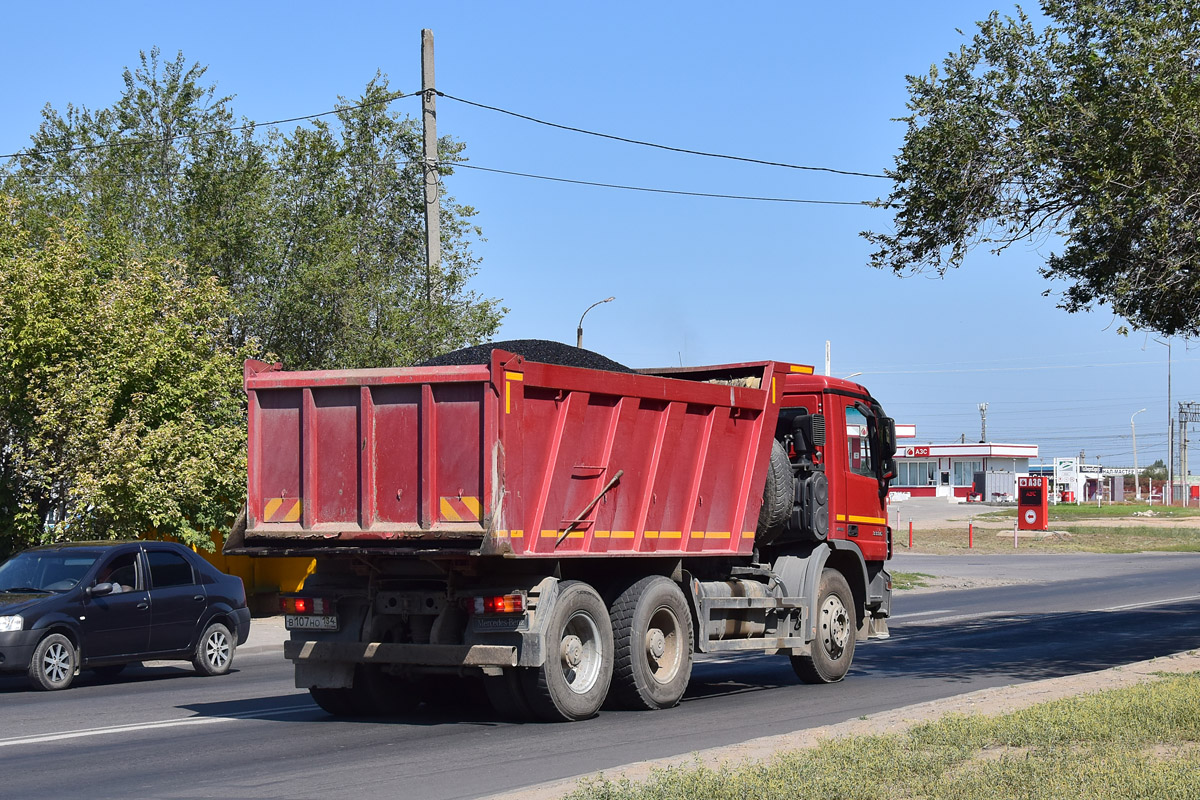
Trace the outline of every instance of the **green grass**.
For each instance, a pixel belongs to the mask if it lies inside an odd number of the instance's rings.
[[[1072,552],[1122,553],[1156,551],[1169,552],[1200,552],[1200,527],[1139,526],[1134,522],[1128,526],[1074,524],[1053,526],[1055,533],[1023,532],[1015,551],[1041,553]],[[999,530],[975,526],[972,549],[968,549],[968,536],[965,523],[960,529],[917,530],[914,535],[912,550],[904,552],[940,554],[995,553],[1014,553],[1011,528]]]
[[[1158,505],[1150,506],[1145,503],[1133,503],[1105,504],[1098,507],[1095,503],[1078,505],[1072,504],[1049,505],[1049,521],[1106,518],[1117,518],[1128,517],[1134,520],[1139,519],[1132,514],[1139,512],[1153,511],[1155,517],[1165,518],[1196,517],[1200,516],[1200,508],[1195,507],[1163,506]],[[975,516],[981,519],[1016,518],[1016,507],[980,513]]]
[[[746,797],[761,800],[879,800],[1001,800],[1006,798],[1140,800],[1174,800],[1200,797],[1200,673],[1191,673],[1137,686],[1042,704],[999,717],[955,716],[916,727],[904,734],[827,740],[810,750],[781,753],[768,762],[712,768],[703,765],[655,770],[645,783],[602,779],[586,782],[566,800],[741,800]]]
[[[928,585],[927,580],[935,577],[926,573],[914,572],[891,572],[893,589],[901,590],[926,587]]]

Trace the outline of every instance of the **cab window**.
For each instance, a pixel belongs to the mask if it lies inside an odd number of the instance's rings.
[[[871,454],[867,420],[859,410],[851,406],[846,408],[846,425],[848,456],[848,463],[851,472],[868,477],[875,477]]]
[[[152,588],[159,588],[190,584],[195,583],[191,567],[187,560],[178,554],[164,551],[152,551],[147,554],[149,562]]]

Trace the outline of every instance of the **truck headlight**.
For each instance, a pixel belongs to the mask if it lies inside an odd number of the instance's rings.
[[[20,615],[11,615],[7,616],[0,616],[0,632],[13,631],[18,631],[23,629],[23,617]]]

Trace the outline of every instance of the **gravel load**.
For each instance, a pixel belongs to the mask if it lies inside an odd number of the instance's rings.
[[[499,349],[518,354],[530,361],[559,365],[626,373],[634,372],[630,368],[592,351],[549,340],[531,339],[518,339],[481,344],[446,353],[423,362],[417,366],[444,366],[486,364],[490,362],[492,350]]]

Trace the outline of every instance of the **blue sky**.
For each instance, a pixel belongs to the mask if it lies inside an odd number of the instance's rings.
[[[824,366],[825,340],[831,341],[833,375],[856,373],[899,421],[917,423],[919,441],[978,440],[979,403],[987,401],[989,440],[1039,443],[1043,460],[1085,452],[1110,464],[1132,462],[1129,416],[1137,411],[1139,463],[1166,456],[1167,349],[1142,333],[1119,337],[1111,310],[1069,316],[1055,307],[1057,287],[1036,273],[1054,243],[1015,247],[998,258],[980,250],[946,278],[901,278],[868,267],[863,229],[888,229],[888,212],[861,207],[728,200],[595,188],[462,170],[445,181],[455,199],[475,207],[486,239],[475,248],[483,263],[472,288],[510,308],[499,338],[547,338],[573,343],[580,313],[610,294],[617,300],[591,310],[585,321],[585,346],[633,367],[775,359]],[[269,120],[329,110],[339,95],[355,97],[379,69],[397,90],[420,88],[420,29],[435,31],[438,87],[446,93],[562,124],[684,148],[869,173],[889,167],[903,137],[907,74],[928,71],[994,7],[1009,13],[1013,6],[970,1],[914,3],[376,3],[57,4],[51,20],[37,4],[9,5],[0,57],[0,153],[25,147],[45,104],[104,107],[119,97],[121,71],[152,46],[202,62],[241,118]],[[444,99],[439,102],[439,132],[464,141],[472,165],[555,177],[685,191],[798,199],[856,201],[886,195],[887,181],[739,163],[649,149],[544,127]],[[1177,338],[1172,347],[1173,400],[1200,400],[1199,352]],[[415,116],[418,100],[399,100],[395,108]]]

